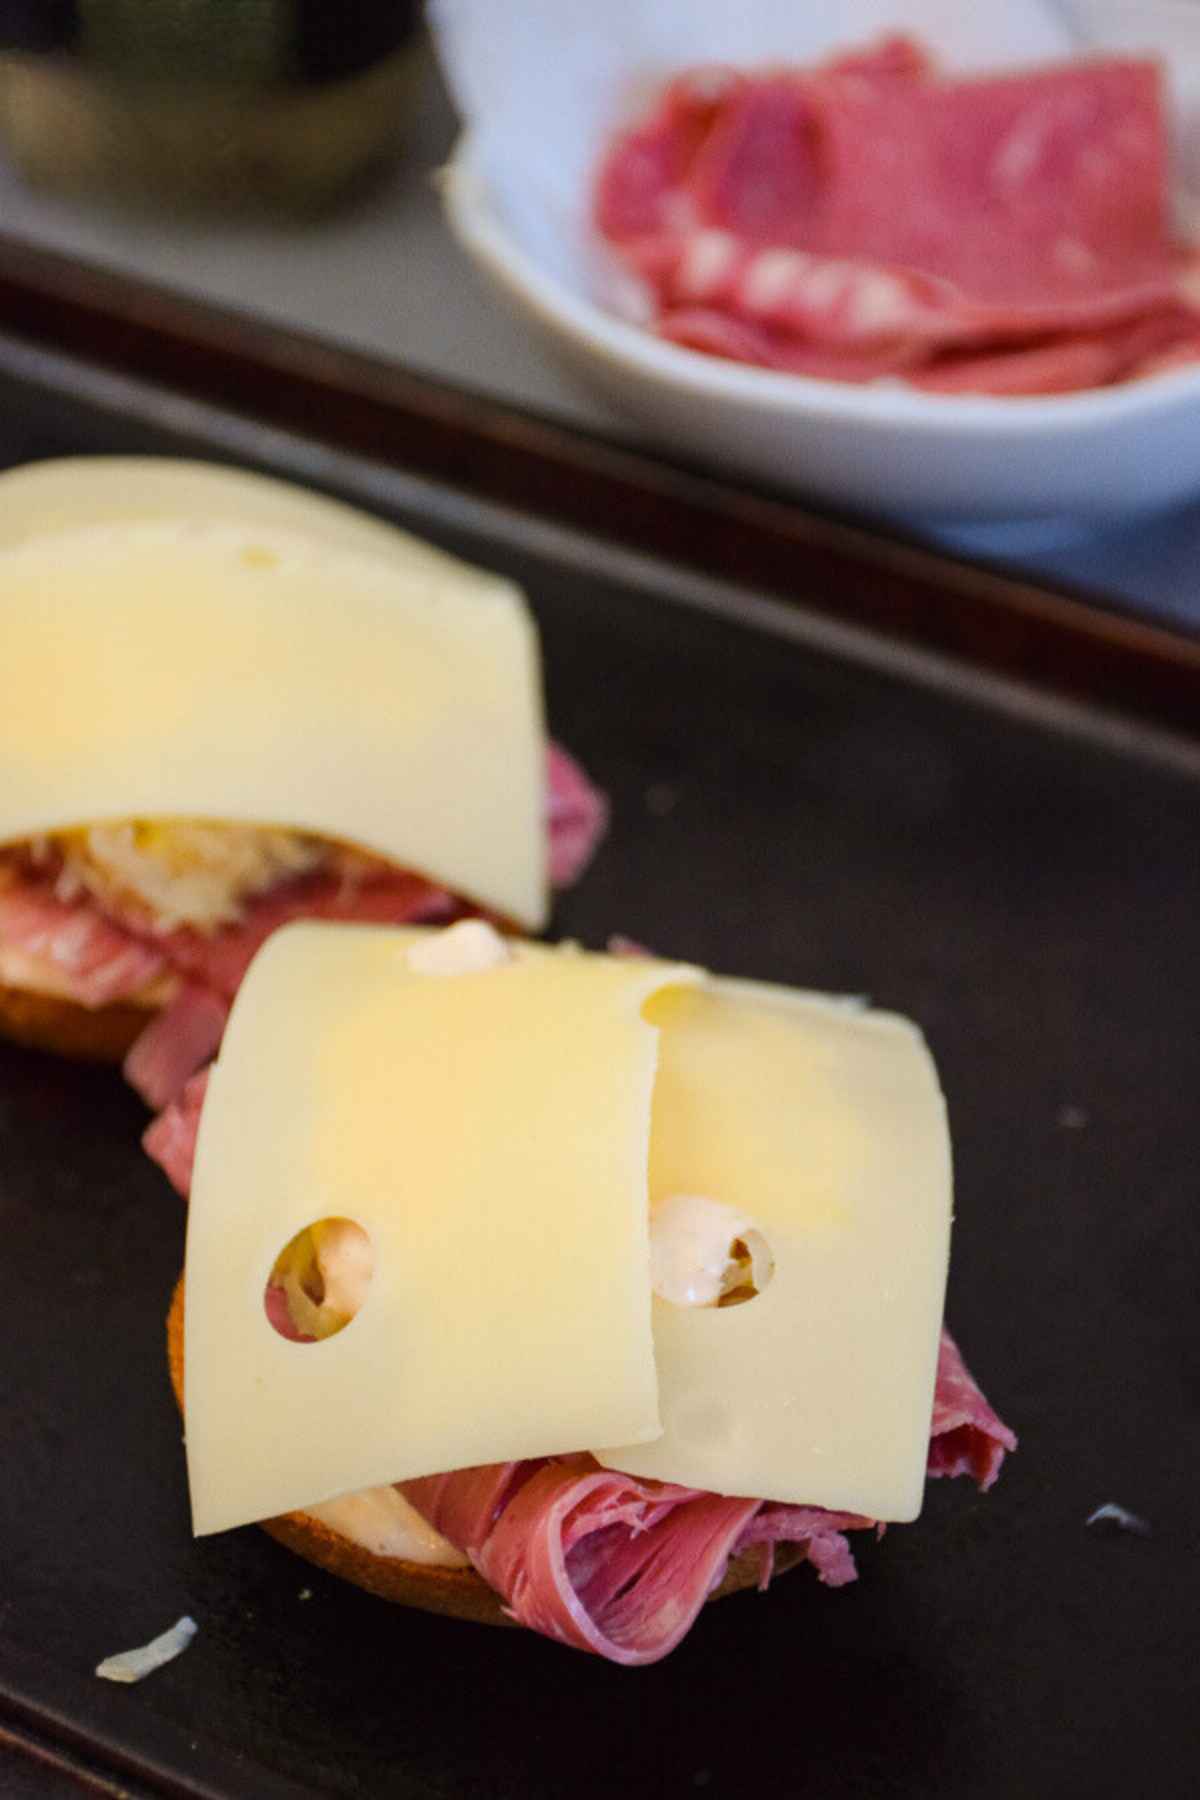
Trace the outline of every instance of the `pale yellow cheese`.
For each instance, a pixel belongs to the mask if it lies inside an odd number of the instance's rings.
[[[96,524],[31,540],[0,553],[0,843],[107,819],[173,816],[285,826],[356,844],[531,927],[545,919],[544,744],[536,632],[517,589],[436,555],[370,554],[280,526],[162,519],[146,523]]]
[[[0,548],[11,547],[39,536],[74,531],[88,526],[162,522],[190,525],[224,522],[255,530],[277,528],[324,543],[391,559],[408,572],[420,567],[478,582],[479,572],[420,539],[355,508],[276,478],[216,464],[174,458],[93,456],[49,459],[0,472]]]
[[[664,994],[648,1010],[662,1033],[651,1148],[651,1204],[676,1194],[703,1195],[754,1221],[774,1257],[774,1274],[763,1292],[746,1304],[722,1309],[679,1307],[655,1297],[653,1315],[663,1434],[656,1442],[597,1451],[602,1462],[634,1473],[721,1492],[854,1511],[885,1520],[910,1519],[921,1508],[949,1244],[951,1172],[944,1106],[930,1057],[916,1028],[896,1016],[756,984],[732,982]]]
[[[659,1429],[647,1274],[649,1129],[658,1034],[642,1015],[649,997],[692,974],[660,963],[530,952],[495,967],[439,976],[412,967],[407,955],[419,932],[298,924],[275,935],[256,959],[238,995],[202,1114],[189,1216],[186,1272],[186,1433],[195,1527],[202,1533],[322,1502],[339,1494],[457,1467],[653,1437]],[[323,1217],[348,1217],[366,1230],[376,1267],[365,1303],[346,1328],[317,1344],[292,1344],[275,1333],[263,1313],[263,1288],[278,1252],[300,1229]]]

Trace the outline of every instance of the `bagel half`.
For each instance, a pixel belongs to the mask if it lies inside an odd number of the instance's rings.
[[[301,1511],[260,1522],[272,1537],[310,1562],[383,1599],[435,1613],[486,1624],[510,1626],[515,1623],[503,1609],[502,1598],[472,1569],[421,1564],[373,1553]],[[172,1388],[182,1414],[183,1407],[184,1333],[184,1285],[181,1277],[173,1294],[166,1327],[168,1361]],[[762,1560],[754,1549],[731,1560],[721,1583],[709,1597],[711,1601],[759,1584]],[[776,1548],[774,1572],[780,1575],[804,1559],[806,1547],[780,1543]]]

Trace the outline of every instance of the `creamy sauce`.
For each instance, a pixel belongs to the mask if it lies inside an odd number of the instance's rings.
[[[331,1501],[306,1507],[304,1512],[375,1555],[394,1557],[421,1564],[451,1567],[468,1567],[470,1561],[429,1525],[394,1486],[380,1486],[345,1495]]]
[[[434,976],[451,976],[484,971],[512,961],[511,951],[495,928],[484,920],[469,919],[461,921],[414,944],[407,952],[408,965],[416,973]]]

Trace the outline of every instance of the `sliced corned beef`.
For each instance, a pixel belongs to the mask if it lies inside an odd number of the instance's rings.
[[[198,1128],[207,1088],[209,1071],[204,1068],[187,1080],[181,1091],[157,1116],[143,1134],[142,1143],[148,1155],[161,1166],[174,1187],[185,1199],[190,1193]]]
[[[811,204],[821,182],[803,134],[795,134],[796,110],[816,83],[844,83],[846,92],[863,93],[896,81],[917,81],[932,71],[929,55],[913,39],[896,35],[837,57],[819,68],[761,81],[726,66],[708,66],[686,71],[667,83],[650,118],[620,135],[598,170],[594,203],[596,222],[606,238],[626,244],[698,223],[703,212],[714,222],[721,214],[720,188],[742,163],[745,179],[735,181],[737,204],[745,208],[745,223],[757,217],[773,227],[778,217]],[[745,98],[760,91],[767,98],[749,113],[741,111]]]
[[[607,829],[609,813],[607,798],[589,779],[580,764],[560,746],[552,742],[547,747],[547,813],[550,881],[555,888],[565,888],[574,884],[588,865]]]
[[[460,1472],[454,1475],[400,1484],[402,1493],[430,1523],[463,1552],[522,1624],[564,1643],[626,1665],[656,1662],[680,1642],[721,1577],[758,1504],[649,1483],[601,1469],[585,1457]]]
[[[140,992],[170,970],[161,946],[141,941],[107,918],[92,900],[62,901],[55,896],[51,882],[15,876],[0,889],[0,941],[49,964],[71,999],[92,1009],[118,1002]]]
[[[1131,323],[1181,311],[1181,277],[1196,259],[1171,239],[1167,159],[1158,67],[1149,62],[1115,57],[992,76],[937,78],[919,45],[892,38],[872,50],[816,68],[754,74],[700,70],[669,83],[650,119],[617,137],[598,171],[594,200],[597,227],[648,288],[662,335],[703,352],[791,372],[859,382],[931,366],[927,387],[947,392],[1048,393],[1108,384],[1140,372],[1152,355],[1191,340],[1171,333],[1143,359],[1128,354],[1123,333]],[[938,375],[936,358],[953,350],[961,358]]]
[[[1195,360],[1200,344],[1200,314],[1182,306],[1162,306],[1144,315],[1097,330],[1049,337],[1028,346],[1011,344],[988,350],[941,354],[909,376],[913,384],[931,392],[1025,395],[1061,393],[1108,385],[1162,366],[1177,366],[1183,360]]]
[[[114,917],[92,896],[67,902],[56,897],[53,877],[12,861],[0,890],[0,940],[52,963],[71,999],[93,1008],[130,997],[164,974],[183,978],[176,994],[163,1011],[152,1017],[125,1060],[126,1077],[152,1108],[162,1109],[217,1048],[229,1004],[257,950],[276,929],[298,918],[386,924],[445,923],[468,910],[456,897],[419,876],[373,864],[361,877],[318,872],[285,882],[248,903],[241,921],[208,934],[190,926],[157,935],[138,913]],[[549,876],[554,887],[567,887],[580,877],[607,828],[607,801],[565,749],[551,742],[547,747],[545,798]]]
[[[160,1110],[179,1094],[195,1071],[210,1061],[218,1049],[229,1013],[229,1003],[217,990],[192,981],[184,981],[166,1006],[151,1019],[127,1054],[122,1070],[126,1078],[152,1109]]]
[[[600,1469],[588,1455],[486,1466],[399,1484],[402,1493],[443,1536],[468,1556],[520,1623],[566,1643],[628,1665],[657,1661],[682,1640],[711,1591],[719,1585],[731,1556],[761,1545],[765,1550],[763,1586],[770,1577],[770,1555],[779,1543],[800,1546],[822,1582],[833,1587],[855,1580],[857,1571],[845,1532],[872,1527],[874,1521],[854,1514],[724,1497],[637,1479]],[[927,1467],[931,1475],[973,1474],[982,1489],[991,1486],[1016,1438],[998,1418],[971,1377],[950,1335],[943,1327]]]
[[[928,1473],[933,1476],[972,1475],[983,1492],[997,1480],[1006,1452],[1016,1449],[1016,1437],[994,1412],[968,1370],[957,1347],[947,1331],[942,1330],[932,1423]]]
[[[874,349],[849,349],[826,343],[809,342],[793,334],[729,315],[718,308],[692,306],[664,309],[659,322],[659,333],[665,340],[711,355],[788,373],[820,379],[860,382],[904,374],[916,364],[920,353],[911,342],[890,344]]]
[[[770,1579],[775,1550],[780,1543],[798,1547],[824,1585],[841,1586],[857,1578],[846,1532],[875,1524],[861,1515],[712,1494],[636,1478],[601,1468],[590,1455],[584,1454],[468,1468],[397,1484],[405,1497],[440,1534],[466,1555],[521,1625],[628,1666],[658,1661],[679,1643],[722,1578],[731,1556],[760,1547],[763,1588]],[[971,1474],[986,1491],[1017,1439],[990,1407],[943,1326],[927,1459],[930,1476]],[[147,1131],[142,1142],[185,1198],[190,1188],[195,1142],[207,1079],[203,1071]],[[297,1337],[282,1288],[267,1286],[267,1315],[284,1336]]]

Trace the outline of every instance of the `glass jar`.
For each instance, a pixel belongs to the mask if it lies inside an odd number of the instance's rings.
[[[30,182],[62,192],[103,194],[129,201],[206,210],[318,212],[334,204],[396,154],[414,104],[420,70],[413,39],[419,16],[419,0],[0,0],[0,144]]]

